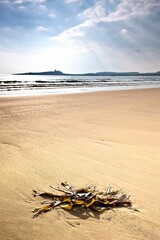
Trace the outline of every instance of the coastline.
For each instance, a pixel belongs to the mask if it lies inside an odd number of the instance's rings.
[[[106,76],[85,76],[87,77],[81,76],[82,77],[74,76],[68,76],[64,77],[60,76],[38,76],[34,75],[29,77],[24,75],[25,76],[16,76],[16,79],[14,76],[6,75],[5,77],[0,79],[1,86],[0,89],[0,97],[6,96],[25,96],[30,95],[28,96],[36,95],[40,96],[43,95],[62,94],[66,94],[86,92],[108,91],[121,90],[139,89],[158,88],[160,87],[160,76],[143,76],[145,77],[139,76],[140,77],[134,76],[109,76],[109,78]]]
[[[62,239],[87,239],[123,239],[127,240],[131,238],[136,240],[145,239],[159,239],[160,235],[159,227],[160,223],[160,215],[158,207],[160,194],[158,187],[160,179],[159,170],[160,114],[160,88],[150,89],[107,91],[67,94],[36,96],[0,97],[0,130],[1,134],[0,138],[1,166],[0,204],[2,216],[0,220],[0,234],[3,239],[32,239],[36,240],[43,239]],[[37,206],[31,194],[32,189],[50,190],[49,185],[59,185],[61,181],[67,181],[76,187],[80,187],[89,184],[93,184],[100,188],[104,189],[109,185],[118,188],[131,195],[132,205],[141,212],[134,212],[123,209],[101,213],[97,219],[92,215],[85,219],[80,215],[73,216],[68,212],[61,209],[55,210],[42,216],[37,220],[33,220],[31,211]]]
[[[8,94],[0,95],[0,100],[1,98],[16,97],[26,97],[39,96],[37,97],[46,96],[59,95],[68,94],[66,95],[75,94],[91,93],[98,92],[102,92],[115,91],[119,91],[136,90],[154,89],[158,89],[160,88],[158,85],[152,86],[148,85],[150,86],[122,86],[104,87],[97,87],[79,88],[75,88],[69,89],[71,88],[54,89],[54,93],[52,89],[51,92],[46,92],[36,91],[38,92],[32,91],[30,93],[12,94],[6,95]]]

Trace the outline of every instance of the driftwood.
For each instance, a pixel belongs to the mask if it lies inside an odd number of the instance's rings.
[[[60,195],[47,192],[38,192],[35,190],[33,190],[33,196],[35,197],[39,196],[46,200],[40,203],[43,205],[41,208],[34,209],[33,212],[34,213],[33,218],[35,218],[44,213],[52,210],[56,207],[60,206],[61,208],[70,210],[76,207],[82,207],[89,208],[94,211],[98,211],[100,212],[105,210],[109,210],[118,207],[124,207],[131,208],[132,206],[131,199],[130,201],[130,196],[125,194],[120,190],[113,190],[112,187],[108,187],[106,191],[104,192],[99,192],[96,188],[95,186],[86,186],[85,188],[77,189],[77,190],[71,185],[66,182],[62,183],[61,184],[61,189],[60,187],[56,188],[51,185],[50,187],[55,190],[62,192],[64,193]]]

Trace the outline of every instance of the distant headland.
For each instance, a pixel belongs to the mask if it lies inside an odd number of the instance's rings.
[[[73,76],[160,76],[160,71],[154,72],[143,73],[137,72],[102,72],[90,73],[76,74],[62,73],[64,72],[57,70],[53,70],[55,71],[36,72],[32,72],[20,73],[16,73],[12,75],[53,75],[58,76],[56,75],[63,76],[70,76],[68,75]]]

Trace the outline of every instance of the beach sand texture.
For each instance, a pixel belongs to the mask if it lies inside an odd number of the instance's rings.
[[[76,94],[20,97],[0,98],[0,204],[0,239],[7,240],[56,240],[65,239],[87,240],[96,239],[125,240],[160,239],[160,212],[159,208],[160,188],[160,89],[148,89],[146,90],[137,90],[102,92]],[[133,206],[141,212],[136,212],[126,209],[118,209],[114,211],[106,211],[101,214],[86,211],[88,215],[82,211],[73,213],[60,209],[56,209],[36,219],[32,219],[32,210],[40,205],[32,195],[32,190],[51,191],[49,184],[57,186],[63,181],[67,181],[77,188],[87,184],[96,185],[98,189],[104,190],[110,185],[117,189],[121,188],[126,193],[130,194]]]

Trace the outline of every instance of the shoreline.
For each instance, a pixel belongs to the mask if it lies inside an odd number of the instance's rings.
[[[116,86],[118,87],[110,87],[102,88],[98,87],[95,89],[94,87],[94,91],[92,88],[88,88],[88,90],[80,91],[81,90],[77,88],[78,91],[76,92],[58,92],[52,93],[54,92],[48,93],[41,93],[25,94],[19,95],[21,94],[9,95],[0,95],[0,99],[7,98],[12,98],[34,97],[52,96],[53,95],[62,95],[83,94],[99,92],[99,93],[102,92],[126,91],[139,90],[156,89],[160,89],[160,87],[156,86],[150,87],[152,86],[139,87],[141,86],[134,87],[129,86],[121,87]],[[61,89],[62,91],[64,90],[62,89]]]
[[[160,194],[158,187],[160,179],[159,174],[160,169],[159,164],[160,151],[159,147],[160,137],[160,88],[138,89],[126,90],[54,95],[9,97],[0,98],[0,151],[1,155],[0,198],[1,217],[0,222],[0,234],[4,240],[32,239],[37,240],[50,239],[60,240],[63,236],[63,240],[72,239],[83,240],[106,238],[113,240],[125,240],[132,239],[136,240],[147,239],[159,240],[160,234],[160,215],[158,207]],[[107,211],[96,216],[91,211],[88,216],[84,213],[72,213],[59,208],[45,214],[36,220],[32,219],[32,210],[38,206],[32,195],[32,190],[51,191],[49,185],[58,186],[62,181],[66,181],[78,188],[87,185],[94,185],[103,190],[110,186],[116,189],[120,188],[126,193],[130,195],[133,206],[141,212],[135,212],[128,209],[118,209],[114,211]]]

